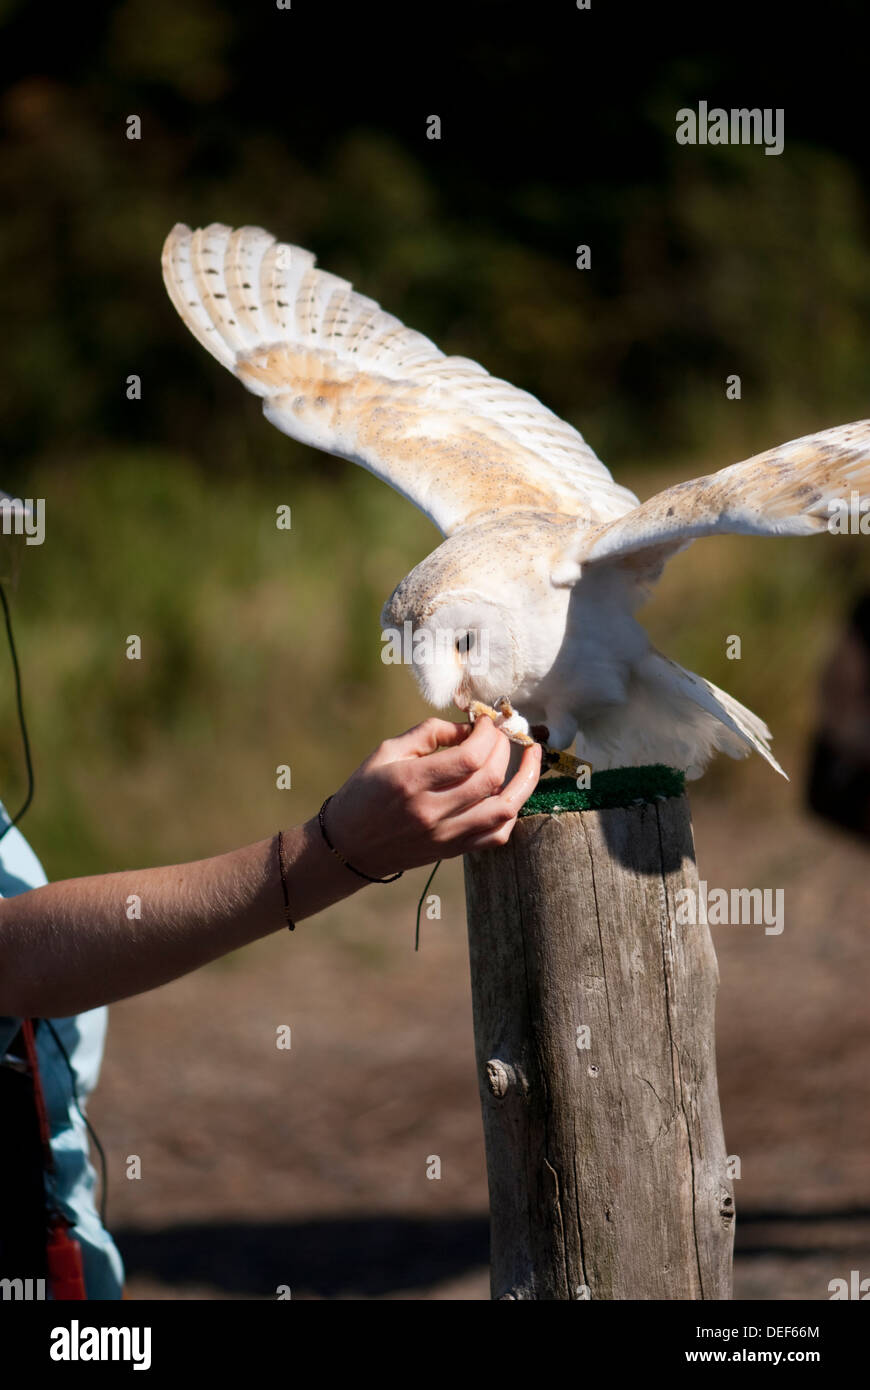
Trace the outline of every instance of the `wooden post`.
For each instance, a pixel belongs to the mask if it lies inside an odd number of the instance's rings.
[[[465,870],[475,1035],[490,1189],[492,1293],[494,1299],[730,1299],[734,1212],[716,1082],[714,1020],[718,967],[707,925],[674,925],[675,892],[698,884],[688,800],[680,796],[616,809],[531,815],[519,820],[506,847],[466,855]]]

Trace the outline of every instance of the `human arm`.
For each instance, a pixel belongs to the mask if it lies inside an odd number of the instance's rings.
[[[195,862],[60,881],[0,901],[0,1015],[62,1017],[149,990],[284,927],[283,897],[275,836],[247,846]],[[526,748],[518,771],[504,786],[511,745],[487,718],[472,726],[433,719],[382,743],[331,799],[326,821],[331,840],[351,864],[375,878],[505,841],[540,772],[540,749]],[[316,817],[283,832],[286,876],[292,920],[299,922],[366,885],[328,850]],[[139,915],[128,916],[131,899],[138,900]]]

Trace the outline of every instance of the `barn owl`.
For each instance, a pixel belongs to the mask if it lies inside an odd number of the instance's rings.
[[[833,499],[870,483],[870,420],[844,425],[795,440],[714,473],[673,486],[644,502],[616,482],[578,431],[530,396],[463,357],[450,357],[334,275],[315,268],[315,256],[252,226],[235,230],[217,224],[195,231],[178,224],[165,241],[162,265],[168,294],[184,322],[202,345],[262,400],[266,419],[296,440],[361,464],[418,506],[446,538],[399,583],[381,613],[382,627],[433,638],[413,668],[423,694],[435,708],[496,709],[508,733],[520,742],[534,735],[598,768],[663,763],[699,777],[716,749],[738,759],[754,749],[780,772],[764,722],[712,683],[682,668],[654,648],[634,615],[671,557],[697,538],[723,532],[763,535],[806,535],[826,530]]]

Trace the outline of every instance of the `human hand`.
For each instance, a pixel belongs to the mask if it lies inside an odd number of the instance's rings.
[[[538,743],[525,748],[517,772],[505,782],[512,745],[486,716],[473,724],[458,724],[432,717],[396,738],[385,740],[332,797],[325,819],[330,840],[350,864],[376,878],[475,850],[507,843],[519,810],[534,789],[541,772],[541,749]]]

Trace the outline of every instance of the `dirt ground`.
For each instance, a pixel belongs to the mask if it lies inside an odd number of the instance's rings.
[[[461,866],[443,865],[433,887],[442,897],[442,920],[424,921],[422,950],[413,953],[414,917],[425,871],[378,889],[163,989],[112,1007],[104,1077],[90,1110],[110,1160],[109,1221],[128,1265],[128,1297],[146,1299],[265,1299],[286,1284],[295,1299],[488,1299],[487,1189],[474,1059]],[[829,1298],[828,1281],[857,1269],[870,1276],[870,961],[866,883],[870,870],[869,850],[793,809],[772,818],[726,809],[699,796],[693,807],[700,875],[712,886],[786,886],[786,926],[780,937],[751,926],[713,928],[722,973],[717,1017],[720,1090],[728,1152],[740,1155],[734,1296],[775,1300]],[[126,1157],[141,1156],[142,1179],[125,1178]],[[291,1049],[276,1048],[276,1029],[291,1027]],[[441,1158],[441,1179],[426,1178],[431,1155]]]

